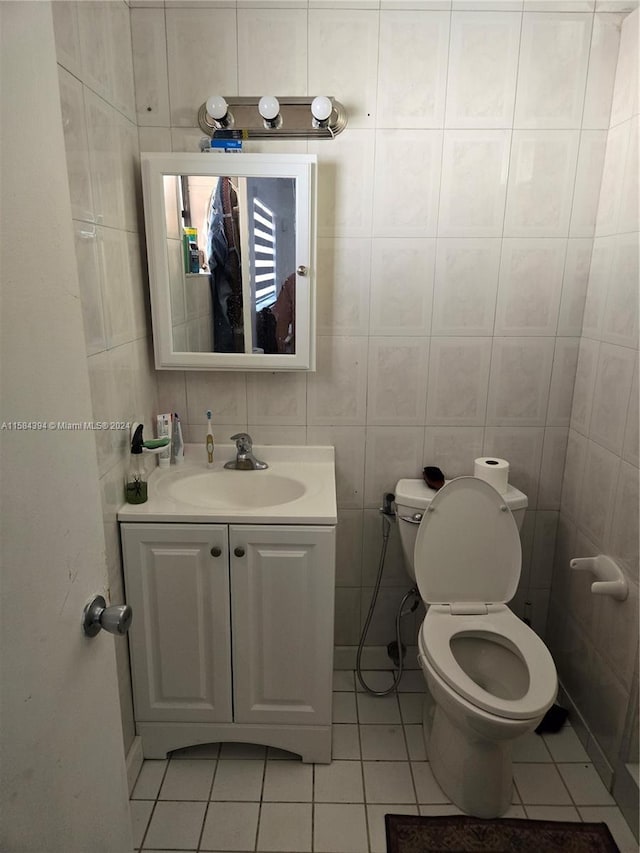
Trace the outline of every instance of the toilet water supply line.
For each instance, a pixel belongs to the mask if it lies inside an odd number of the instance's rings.
[[[383,697],[388,695],[396,689],[402,677],[404,659],[401,635],[401,617],[408,615],[416,610],[421,600],[417,587],[412,587],[403,597],[398,608],[395,621],[398,656],[398,671],[390,687],[385,690],[377,691],[366,684],[362,675],[361,660],[366,637],[370,626],[379,592],[391,527],[391,519],[395,519],[395,512],[392,505],[394,498],[394,494],[388,493],[383,496],[383,505],[380,510],[382,521],[382,531],[383,539],[377,577],[367,617],[362,632],[357,650],[356,665],[356,672],[359,683],[365,691],[374,696]],[[415,600],[414,604],[407,610],[403,610],[405,604],[412,596]]]

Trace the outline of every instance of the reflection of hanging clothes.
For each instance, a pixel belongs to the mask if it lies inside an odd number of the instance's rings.
[[[207,251],[213,307],[213,320],[214,352],[244,352],[241,265],[238,222],[237,218],[238,202],[236,193],[228,177],[220,177],[210,199],[208,222]]]
[[[277,353],[290,354],[295,353],[295,297],[296,279],[295,274],[291,274],[283,284],[276,300],[271,309],[276,319]]]
[[[276,319],[272,312],[270,307],[266,307],[257,313],[256,318],[256,339],[257,347],[267,354],[278,354],[278,345],[276,337]]]

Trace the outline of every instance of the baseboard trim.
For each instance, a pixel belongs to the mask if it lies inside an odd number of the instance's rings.
[[[142,740],[140,736],[136,736],[126,756],[126,767],[129,795],[131,795],[141,769],[143,764]]]

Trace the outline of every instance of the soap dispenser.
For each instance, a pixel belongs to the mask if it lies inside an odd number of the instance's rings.
[[[134,429],[131,446],[131,451],[130,462],[126,482],[126,502],[132,504],[141,504],[147,502],[148,492],[147,481],[143,459],[143,424],[138,424]]]

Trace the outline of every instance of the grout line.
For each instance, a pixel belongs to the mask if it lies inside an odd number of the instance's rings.
[[[169,760],[167,760],[157,792],[153,802],[153,806],[150,813],[145,830],[141,838],[139,850],[143,850],[144,846],[158,802],[158,798],[168,770]],[[143,768],[145,763],[143,759]]]
[[[213,787],[218,768],[218,760],[220,752],[220,745],[218,745],[217,755],[215,759],[215,764],[209,788],[208,801],[207,801],[203,818],[201,830],[196,850],[200,852],[204,833],[204,830],[209,810],[212,800]]]
[[[262,780],[260,796],[258,807],[258,817],[256,825],[256,829],[254,845],[254,850],[258,851],[258,842],[262,813],[262,809],[265,785],[266,777],[266,767],[268,750],[268,746],[265,750],[265,752],[262,775]]]
[[[359,720],[359,712],[357,698],[357,688],[355,670],[353,674],[356,697],[356,704],[358,724],[358,739],[360,755],[360,765],[362,788],[362,794],[367,842],[367,850],[371,851],[371,838],[369,828],[367,805],[366,783],[364,771],[364,764],[361,731]]]

